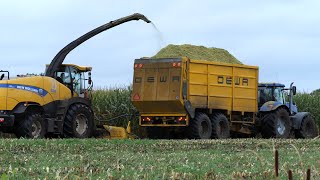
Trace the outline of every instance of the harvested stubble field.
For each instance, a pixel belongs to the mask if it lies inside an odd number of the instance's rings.
[[[278,140],[240,139],[218,140],[201,140],[197,141],[191,140],[136,140],[74,139],[31,140],[21,139],[1,139],[0,155],[0,175],[2,175],[2,179],[79,179],[117,179],[121,178],[126,179],[211,179],[215,178],[226,179],[240,179],[244,178],[253,179],[274,179],[274,147],[278,147],[279,153],[279,169],[280,179],[286,179],[288,169],[293,171],[294,179],[299,179],[305,176],[305,173],[310,166],[313,179],[320,179],[320,162],[319,158],[320,144],[320,139],[308,140]]]

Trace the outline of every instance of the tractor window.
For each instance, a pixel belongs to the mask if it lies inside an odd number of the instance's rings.
[[[274,89],[273,98],[274,96],[274,101],[275,101],[279,102],[284,103],[283,91],[282,90],[280,87],[278,87]]]
[[[261,106],[265,103],[272,100],[272,88],[271,88],[261,87],[263,88],[259,88],[258,95],[259,99],[258,97],[258,102],[259,106]]]

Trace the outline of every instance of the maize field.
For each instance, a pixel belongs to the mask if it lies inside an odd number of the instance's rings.
[[[320,149],[320,139],[314,139],[310,140],[252,139],[204,140],[117,140],[95,139],[53,139],[49,140],[41,139],[0,139],[1,146],[0,151],[0,176],[1,180],[12,179],[134,179],[224,179],[275,179],[276,168],[280,179],[288,179],[288,171],[292,171],[293,179],[306,179],[308,168],[312,179],[320,179],[320,161],[318,157]],[[275,148],[279,155],[277,166],[275,166]]]
[[[131,90],[131,86],[128,87],[120,88],[102,89],[94,91],[93,96],[93,104],[96,120],[101,121],[101,124],[105,122],[101,120],[109,119],[113,117],[117,117],[123,114],[129,114],[129,116],[116,119],[104,123],[109,123],[109,124],[121,126],[125,127],[130,119],[132,121],[133,127],[133,131],[136,132],[143,133],[143,130],[139,130],[138,121],[134,116],[137,112],[131,103],[131,97],[130,99]],[[309,112],[313,115],[319,127],[320,123],[320,93],[298,93],[294,97],[294,101],[297,105],[300,112]]]

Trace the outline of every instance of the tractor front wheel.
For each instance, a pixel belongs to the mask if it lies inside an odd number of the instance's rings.
[[[313,138],[317,136],[318,136],[318,129],[316,124],[314,120],[311,116],[307,116],[305,117],[304,117],[301,123],[301,126],[299,130],[297,130],[295,134],[297,138]]]

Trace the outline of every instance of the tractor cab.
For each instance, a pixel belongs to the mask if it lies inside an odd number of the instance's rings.
[[[282,104],[285,105],[294,112],[297,112],[296,107],[293,102],[292,98],[296,93],[296,87],[295,87],[292,82],[289,89],[286,89],[284,84],[276,83],[260,83],[258,87],[258,104],[259,108],[263,106],[265,103],[270,102],[274,102],[278,104]],[[289,96],[289,102],[286,101],[286,96]],[[289,90],[289,92],[286,91]]]
[[[285,85],[277,83],[260,83],[258,87],[258,104],[260,108],[264,103],[271,101],[274,101],[283,103],[284,105],[285,101],[285,97],[283,89],[284,89]]]
[[[62,64],[59,69],[55,72],[54,77],[57,81],[63,84],[69,88],[73,94],[74,97],[79,97],[88,98],[91,93],[92,88],[92,84],[91,73],[92,67],[88,67],[80,66],[72,64]]]

